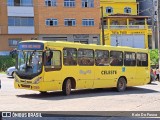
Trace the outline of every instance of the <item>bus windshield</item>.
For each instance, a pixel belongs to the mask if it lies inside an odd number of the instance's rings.
[[[27,76],[31,77],[32,76],[34,77],[42,71],[42,52],[38,51],[19,51],[18,54],[18,61],[17,68],[17,72],[19,76],[24,76],[28,77]]]

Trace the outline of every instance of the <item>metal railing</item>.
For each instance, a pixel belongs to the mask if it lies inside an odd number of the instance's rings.
[[[109,26],[109,29],[148,29],[152,29],[152,26],[147,25],[147,28],[146,27],[145,25],[109,25],[111,26],[106,25],[105,24],[104,29],[108,29]]]

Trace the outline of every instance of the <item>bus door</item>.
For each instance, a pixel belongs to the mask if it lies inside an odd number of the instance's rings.
[[[150,72],[149,74],[150,71],[148,65],[148,54],[144,53],[137,53],[137,66],[136,75],[137,85],[138,83],[141,84],[145,84],[148,82],[145,80],[149,80],[149,78]]]
[[[122,69],[123,74],[124,73],[123,77],[124,75],[127,79],[127,86],[131,86],[135,85],[137,81],[136,80],[136,74],[135,76],[136,72],[136,53],[132,52],[124,52],[124,67]]]
[[[93,88],[94,74],[94,51],[90,49],[79,49],[78,52],[78,63],[79,67],[78,65],[79,74],[77,84],[78,87],[89,88]]]
[[[94,84],[94,88],[103,88],[113,86],[113,79],[112,81],[113,77],[111,76],[115,76],[116,72],[114,68],[113,70],[111,66],[110,67],[109,51],[105,50],[95,50],[95,66],[96,64],[95,71],[95,77]]]
[[[45,68],[44,80],[46,89],[51,90],[60,90],[61,88],[60,79],[61,81],[61,75],[60,71],[62,67],[61,62],[61,51],[57,50],[52,50],[54,51],[46,51],[46,52],[44,56],[44,70]]]

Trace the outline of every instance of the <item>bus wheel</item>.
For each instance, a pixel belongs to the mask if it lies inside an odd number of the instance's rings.
[[[125,91],[126,87],[126,80],[122,77],[118,80],[117,85],[117,91],[120,92]]]
[[[66,80],[65,80],[63,84],[62,91],[64,95],[70,95],[71,91],[71,81],[72,80],[68,79]]]

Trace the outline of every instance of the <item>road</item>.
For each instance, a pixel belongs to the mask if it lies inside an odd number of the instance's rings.
[[[160,82],[154,82],[154,83],[143,86],[130,87],[124,92],[116,92],[113,88],[111,89],[101,89],[87,90],[83,90],[73,91],[70,96],[63,96],[61,92],[52,92],[48,93],[45,95],[39,94],[39,92],[33,91],[14,89],[13,82],[13,78],[8,77],[4,74],[0,74],[0,76],[2,87],[0,91],[0,111],[160,111]]]

